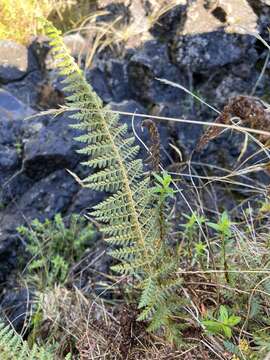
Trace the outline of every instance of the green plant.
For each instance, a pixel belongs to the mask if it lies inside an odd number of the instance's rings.
[[[85,13],[90,11],[91,6],[89,5],[89,1],[83,0],[23,0],[25,1],[17,0],[0,0],[0,39],[7,39],[16,41],[20,43],[27,44],[31,39],[31,37],[36,36],[38,32],[38,18],[41,16],[52,19],[59,26],[66,31],[74,27],[75,23],[81,20],[85,17]],[[15,22],[17,27],[12,26]],[[76,7],[76,11],[74,11],[74,7]]]
[[[203,224],[206,221],[204,217],[199,215],[195,213],[190,214],[192,215],[188,215],[184,214],[184,216],[187,220],[187,222],[183,225],[184,229],[183,237],[187,242],[187,251],[189,256],[192,257],[192,250],[194,238],[197,236],[198,226]],[[202,255],[196,250],[199,250],[199,247],[195,248],[195,249],[197,255]]]
[[[33,257],[30,263],[27,267],[27,278],[29,282],[36,285],[37,289],[41,290],[47,287],[52,287],[56,284],[63,284],[66,280],[72,264],[79,260],[86,248],[92,241],[94,232],[91,224],[87,223],[80,217],[76,215],[71,216],[69,227],[65,226],[61,215],[57,214],[53,221],[47,220],[43,223],[36,219],[32,223],[30,228],[23,226],[19,227],[18,231],[20,235],[27,239],[26,251]]]
[[[149,330],[164,329],[167,336],[171,341],[179,339],[179,327],[175,319],[175,312],[177,308],[183,301],[178,295],[176,289],[182,281],[176,274],[178,263],[178,258],[166,244],[167,236],[164,231],[166,227],[166,200],[173,194],[169,186],[171,179],[166,173],[157,178],[157,183],[152,187],[150,177],[144,174],[142,159],[136,159],[139,150],[138,146],[134,145],[135,139],[127,136],[127,125],[119,123],[118,115],[112,113],[108,107],[104,108],[101,100],[86,81],[83,75],[64,45],[60,32],[53,27],[49,22],[45,22],[44,26],[46,33],[50,39],[61,75],[66,77],[64,81],[65,91],[72,94],[67,97],[67,109],[76,113],[70,116],[78,122],[72,127],[85,131],[84,135],[78,136],[77,140],[87,145],[80,152],[91,157],[83,164],[95,169],[95,172],[79,182],[91,190],[104,191],[112,193],[107,199],[95,206],[92,215],[98,221],[103,224],[102,230],[106,237],[106,241],[115,247],[110,254],[121,262],[112,268],[119,273],[133,276],[137,281],[137,286],[141,291],[139,302],[140,314],[138,320],[150,320]]]
[[[21,141],[16,141],[14,145],[16,152],[20,157],[22,154],[23,149],[23,145]]]
[[[196,328],[199,322],[210,334],[219,335],[214,339],[223,343],[224,338],[230,338],[233,346],[238,346],[232,334],[233,328],[244,318],[243,329],[254,335],[258,327],[258,321],[265,326],[269,326],[265,316],[269,310],[269,279],[265,276],[269,271],[269,243],[268,236],[263,235],[259,243],[254,235],[250,236],[250,226],[243,221],[239,224],[234,224],[225,210],[217,222],[209,221],[195,214],[189,215],[183,231],[178,231],[177,225],[175,233],[180,234],[180,238],[171,237],[172,212],[170,206],[175,194],[172,188],[172,178],[165,172],[149,174],[144,171],[142,162],[137,156],[139,149],[135,144],[135,139],[127,135],[127,126],[119,122],[118,115],[108,107],[104,107],[101,100],[86,81],[81,70],[77,66],[64,45],[60,33],[49,23],[45,21],[44,26],[50,39],[61,75],[65,77],[64,81],[65,91],[69,94],[66,107],[58,111],[69,111],[74,121],[73,127],[84,133],[76,139],[86,145],[80,152],[90,157],[84,164],[92,169],[91,174],[82,180],[73,174],[82,185],[94,191],[106,191],[109,195],[104,201],[95,206],[91,214],[100,224],[106,240],[112,247],[110,254],[119,261],[112,269],[125,276],[138,296],[139,320],[147,321],[149,330],[166,336],[172,343],[181,343],[186,327]],[[211,314],[219,306],[219,317],[204,318],[205,313]],[[235,287],[236,281],[241,284],[241,288]],[[227,307],[231,307],[231,316]],[[232,232],[232,226],[237,227]],[[259,217],[255,223],[261,221]]]
[[[226,336],[224,337],[231,338],[232,336],[232,328],[238,324],[241,320],[241,317],[233,315],[229,315],[227,308],[223,305],[221,305],[219,309],[219,315],[217,319],[215,319],[203,320],[202,323],[205,327],[207,331],[213,334],[222,334]]]
[[[44,348],[37,345],[36,344],[30,349],[27,342],[22,340],[22,339],[9,325],[5,326],[4,322],[0,321],[0,348],[1,360],[30,360],[28,359],[35,360],[54,360],[55,358],[52,353],[48,349],[44,349]],[[64,358],[67,360],[71,360],[71,353]]]
[[[0,39],[8,39],[17,41],[21,43],[27,43],[30,39],[31,36],[36,35],[37,27],[37,16],[47,16],[52,8],[55,1],[49,0],[26,0],[22,1],[18,0],[0,0]],[[15,22],[17,27],[12,26]]]
[[[232,235],[231,229],[232,223],[226,211],[224,211],[221,216],[218,222],[217,223],[209,222],[208,221],[207,225],[215,230],[220,234],[221,238],[221,246],[222,254],[223,264],[225,279],[228,283],[230,282],[227,259],[226,248],[227,243],[231,237]]]

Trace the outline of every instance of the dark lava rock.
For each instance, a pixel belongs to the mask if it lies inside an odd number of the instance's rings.
[[[43,177],[57,169],[70,168],[74,168],[82,158],[76,151],[81,146],[73,139],[80,133],[69,126],[73,122],[65,115],[55,117],[45,118],[38,132],[34,134],[24,141],[24,153],[23,166],[25,174],[32,178],[38,179]]]
[[[9,40],[0,40],[0,82],[6,83],[20,79],[28,73],[37,69],[38,67],[36,60],[32,52],[28,50],[25,46],[21,45]]]
[[[79,213],[83,214],[87,212],[87,210],[89,210],[95,205],[103,200],[105,194],[102,192],[96,192],[91,190],[87,188],[81,188],[75,196],[73,197],[72,202],[70,207],[69,207],[67,212],[70,214]]]
[[[142,114],[146,114],[146,109],[141,105],[137,102],[133,100],[126,100],[119,103],[112,102],[108,104],[111,108],[113,110],[121,112],[125,112],[130,113],[129,115],[121,114],[120,114],[119,118],[122,123],[126,123],[128,126],[128,132],[129,136],[135,136],[133,129],[133,125],[134,125],[134,129],[137,135],[144,140],[145,142],[147,138],[148,137],[143,134],[142,133],[141,124],[143,120],[142,118],[136,117],[136,113]],[[140,142],[137,139],[137,143],[141,146]],[[132,126],[132,121],[134,118],[133,124]],[[144,153],[143,149],[141,153]]]
[[[1,146],[0,144],[0,171],[7,171],[12,170],[17,168],[19,161],[19,156],[18,151],[7,146]]]
[[[0,89],[0,202],[2,205],[6,203],[3,199],[3,195],[7,193],[7,188],[4,188],[3,186],[21,166],[22,154],[23,149],[21,135],[24,124],[24,119],[33,114],[33,110],[25,105],[10,93],[4,90]]]
[[[11,198],[9,204],[0,210],[0,259],[1,263],[0,274],[0,283],[4,281],[11,269],[15,268],[19,250],[23,255],[23,244],[20,240],[16,231],[17,227],[23,224],[29,224],[36,218],[43,222],[46,218],[51,219],[58,213],[67,214],[83,212],[85,209],[90,208],[95,204],[100,201],[103,195],[97,192],[93,192],[88,189],[81,189],[80,186],[66,170],[59,170],[52,173],[48,176],[36,182],[26,177],[22,183],[22,187],[24,186],[24,193],[20,193],[16,200]],[[14,187],[19,187],[18,193],[20,191],[20,185],[21,181],[18,180]],[[26,175],[21,174],[22,177]]]
[[[21,158],[18,159],[20,166],[14,169],[13,167],[4,172],[3,177],[1,177],[0,188],[0,202],[2,209],[6,208],[10,202],[16,202],[24,194],[34,185],[35,181],[24,174],[21,165]],[[0,212],[0,218],[1,216],[1,210]]]
[[[112,101],[112,94],[109,87],[108,81],[105,74],[103,62],[98,62],[91,70],[87,71],[86,76],[86,80],[90,83],[93,88],[103,101],[107,103],[111,101]]]
[[[161,41],[166,40],[170,40],[175,35],[176,31],[179,31],[184,24],[186,19],[187,13],[186,11],[187,7],[186,5],[179,5],[175,6],[164,14],[162,14],[159,18],[154,24],[150,30],[151,33],[156,37],[160,38]]]
[[[21,196],[18,201],[10,203],[2,212],[0,218],[0,227],[2,232],[4,231],[11,232],[15,230],[17,226],[23,223],[28,222],[36,218],[42,221],[48,218],[52,218],[57,213],[65,211],[69,207],[72,197],[78,190],[79,186],[67,171],[63,170],[59,170],[40,180],[40,181],[34,183],[32,187]],[[1,241],[1,234],[0,236],[0,243]]]
[[[194,153],[192,159],[195,163],[201,164],[195,167],[199,174],[204,170],[204,174],[220,177],[228,175],[228,171],[234,171],[237,169],[236,173],[242,169],[247,168],[252,165],[262,163],[266,160],[265,155],[260,149],[258,145],[251,141],[249,143],[246,150],[241,159],[238,163],[237,159],[241,153],[245,141],[244,134],[227,130],[221,135],[207,144],[207,146],[198,153]],[[252,186],[258,186],[264,187],[265,185],[269,185],[269,174],[265,171],[260,171],[250,172],[247,177],[246,174],[239,176],[235,176],[234,180],[240,184],[245,184],[242,186],[238,186],[237,190],[235,194],[247,196],[254,191],[245,186],[245,185]],[[228,201],[230,201],[230,196],[227,194]],[[245,165],[240,166],[241,162]]]
[[[183,83],[183,79],[184,77],[177,68],[172,64],[170,62],[168,54],[168,49],[166,44],[162,44],[155,40],[150,40],[145,43],[143,47],[132,56],[128,65],[128,72],[130,87],[133,96],[140,101],[147,103],[156,103],[160,101],[176,101],[180,98],[181,90],[166,86],[165,86],[154,78],[165,78],[177,82]]]
[[[169,133],[173,139],[172,143],[173,143],[182,151],[183,159],[189,154],[193,151],[199,138],[202,134],[202,128],[196,124],[182,123],[171,121],[162,124],[168,128],[169,128]],[[187,110],[187,105],[183,103],[160,103],[160,110],[157,115],[164,117],[177,118],[185,119],[184,118],[192,119],[192,116],[185,114]],[[179,156],[176,152],[171,149],[168,149],[172,157],[175,162],[179,162]],[[193,119],[196,120],[196,117]]]
[[[106,76],[112,97],[113,102],[120,102],[129,99],[131,95],[130,93],[129,82],[127,71],[127,61],[125,60],[111,59],[105,63],[105,70]]]
[[[93,88],[105,103],[111,102],[112,101],[116,102],[120,102],[124,100],[129,99],[131,96],[127,69],[128,61],[124,59],[119,60],[119,59],[112,58],[105,61],[101,59],[95,58],[95,65],[91,69],[86,72],[86,78]]]
[[[249,4],[257,15],[259,19],[258,24],[258,29],[262,37],[267,40],[269,36],[269,32],[268,30],[269,26],[270,6],[270,1],[268,0],[247,0]]]
[[[122,3],[113,3],[113,2],[109,4],[100,9],[104,14],[98,16],[96,20],[98,21],[96,22],[112,22],[117,19],[121,19],[121,23],[127,23],[129,19],[129,12],[127,7]]]
[[[17,81],[11,82],[3,86],[3,90],[4,89],[8,91],[25,104],[32,107],[33,108],[35,108],[37,103],[38,97],[39,85],[43,79],[42,74],[40,71],[33,71],[25,76],[24,78]]]
[[[185,35],[177,36],[173,45],[172,56],[176,64],[181,68],[188,68],[193,72],[211,71],[219,67],[245,60],[247,62],[255,63],[257,57],[257,53],[253,46],[257,40],[253,37],[248,35],[232,34],[228,34],[221,30],[207,33],[192,35]]]
[[[33,114],[35,112],[19,100],[9,92],[0,88],[0,142],[8,143],[11,139],[7,136],[6,129],[14,128],[14,126],[18,125],[17,120],[21,121],[23,119]],[[6,132],[1,134],[1,129]]]
[[[18,253],[23,254],[23,245],[20,240],[16,231],[17,227],[23,224],[29,224],[36,218],[43,222],[46,218],[52,219],[56,213],[63,213],[69,207],[74,195],[78,190],[79,186],[71,176],[64,170],[60,170],[51,174],[47,177],[33,184],[17,201],[11,202],[4,208],[0,210],[0,260],[1,264],[0,273],[0,283],[4,282],[12,269],[18,265]]]
[[[7,318],[17,332],[21,332],[27,324],[26,321],[32,305],[32,296],[31,292],[27,289],[23,288],[23,289],[14,290],[14,286],[13,288],[5,289],[5,290],[1,297],[0,304],[0,310],[2,318]]]

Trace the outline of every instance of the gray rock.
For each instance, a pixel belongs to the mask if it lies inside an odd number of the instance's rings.
[[[177,101],[181,95],[181,90],[165,86],[155,79],[156,77],[163,78],[177,82],[183,83],[183,79],[184,77],[177,68],[170,62],[168,54],[168,49],[166,44],[162,44],[155,40],[151,40],[146,42],[143,47],[132,56],[128,65],[128,73],[131,92],[134,97],[140,101],[147,103],[154,104],[161,101]]]
[[[34,111],[6,90],[0,89],[0,124],[12,127],[14,122],[18,120],[20,121],[34,113]],[[0,131],[0,142],[1,140],[1,129]],[[3,138],[5,138],[7,134],[4,134]]]
[[[31,292],[29,289],[19,288],[19,286],[17,290],[14,290],[14,284],[9,283],[9,288],[5,290],[1,297],[0,306],[0,311],[2,318],[7,318],[12,325],[16,331],[20,332],[24,330],[24,326],[27,326],[27,318],[31,309],[33,297]]]
[[[33,110],[25,105],[15,97],[7,91],[0,89],[0,202],[2,206],[6,205],[10,199],[10,196],[14,195],[18,192],[25,190],[25,181],[22,181],[17,184],[13,175],[20,170],[23,153],[22,134],[22,129],[27,121],[23,119],[32,114],[33,114]],[[16,182],[16,187],[13,186]]]
[[[18,99],[28,106],[35,108],[37,104],[38,96],[39,84],[41,83],[42,79],[42,75],[40,71],[33,71],[25,76],[24,78],[17,81],[11,82],[3,86],[3,90],[4,89],[8,91]]]
[[[86,73],[86,78],[93,88],[103,101],[107,103],[113,100],[112,95],[112,94],[109,87],[108,80],[106,77],[103,64],[100,60],[95,66]]]
[[[130,115],[121,115],[120,113],[120,120],[122,123],[126,123],[128,126],[128,132],[129,134],[134,136],[133,128],[132,127],[132,123],[133,113],[134,115],[134,125],[135,131],[139,134],[141,134],[141,124],[142,118],[136,118],[136,113],[145,114],[146,114],[146,109],[141,105],[137,102],[133,100],[125,100],[119,103],[113,102],[109,103],[109,105],[112,109],[113,110],[117,111],[130,113]]]
[[[120,102],[129,99],[131,95],[130,91],[129,82],[127,71],[127,60],[109,59],[105,64],[105,72],[112,99],[115,102]]]
[[[6,208],[11,202],[17,202],[20,198],[24,194],[35,184],[35,181],[24,174],[21,168],[21,159],[18,159],[19,165],[17,162],[15,167],[13,167],[6,170],[0,180],[0,203],[2,207],[2,210]],[[1,211],[0,216],[1,218]]]
[[[25,174],[34,179],[39,179],[58,169],[69,168],[74,168],[82,158],[76,151],[80,147],[78,142],[74,140],[74,137],[80,133],[69,126],[72,122],[66,115],[43,119],[43,124],[40,125],[39,131],[28,138],[24,140],[24,153],[23,166]]]
[[[15,148],[13,149],[7,146],[1,146],[0,144],[0,171],[9,171],[17,168],[19,161],[19,155]]]
[[[159,19],[155,22],[150,30],[150,31],[154,36],[159,38],[163,41],[164,40],[169,40],[175,35],[176,31],[179,31],[184,25],[186,19],[187,13],[186,11],[187,7],[186,5],[178,5],[161,15]]]
[[[4,281],[12,269],[18,265],[18,250],[23,255],[23,247],[20,241],[16,230],[19,225],[32,223],[30,222],[37,217],[41,222],[47,218],[52,219],[56,213],[63,213],[70,205],[74,195],[78,191],[79,186],[71,176],[64,170],[60,170],[51,174],[47,177],[35,183],[16,201],[12,202],[3,209],[0,210],[0,259],[1,263],[0,276],[0,283]]]
[[[3,238],[9,234],[15,233],[18,226],[26,222],[28,223],[37,218],[42,221],[47,218],[51,219],[57,213],[65,211],[69,207],[72,197],[78,190],[78,185],[72,177],[64,170],[58,170],[47,177],[37,182],[27,191],[26,191],[16,203],[10,203],[2,212],[0,218],[0,243],[2,243]]]
[[[172,139],[171,143],[177,146],[182,153],[183,159],[186,159],[186,155],[190,154],[194,148],[198,140],[202,133],[202,128],[194,124],[183,123],[179,123],[171,121],[163,124],[164,128],[166,126],[169,135]],[[189,118],[187,119],[197,118],[191,112],[191,110],[183,100],[181,103],[160,103],[160,110],[157,115],[164,117],[179,118]],[[167,147],[167,150],[175,162],[181,161],[178,154],[171,148]],[[168,142],[168,138],[162,140]]]
[[[87,212],[89,210],[95,205],[100,202],[104,199],[105,193],[99,192],[95,192],[87,188],[81,188],[72,200],[72,203],[68,210],[68,213],[71,214],[78,213],[83,214]]]
[[[245,61],[248,63],[254,63],[257,58],[257,53],[253,46],[257,39],[251,36],[236,34],[228,34],[221,30],[207,33],[192,35],[183,35],[175,37],[175,43],[172,52],[172,56],[176,64],[181,68],[191,69],[190,71],[199,73],[202,72],[208,72],[226,65],[233,64],[241,61]]]
[[[268,0],[247,0],[250,5],[251,6],[258,17],[258,30],[263,38],[268,41],[269,36],[269,32],[268,30],[269,26],[270,6],[270,1]]]
[[[126,24],[129,19],[129,11],[125,4],[120,2],[119,3],[115,3],[111,2],[112,3],[105,4],[99,8],[105,13],[97,17],[96,21],[98,22],[102,22],[106,23],[107,22],[112,22],[118,18],[119,19],[120,19],[122,24]]]
[[[31,51],[28,50],[25,46],[21,45],[9,40],[0,40],[0,82],[6,83],[17,80],[23,77],[28,73],[37,69],[38,66],[36,60]]]

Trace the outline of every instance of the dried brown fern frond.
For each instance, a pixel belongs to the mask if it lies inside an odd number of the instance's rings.
[[[263,103],[259,99],[252,97],[240,95],[235,97],[231,98],[221,113],[217,118],[215,122],[217,124],[226,124],[231,125],[230,123],[232,118],[239,118],[242,124],[254,129],[266,131],[270,131],[270,113],[266,109]],[[221,134],[224,130],[223,128],[214,126],[210,126],[202,136],[199,141],[195,150],[199,151],[212,140]],[[258,140],[265,144],[269,140],[269,136],[263,135],[259,135]]]
[[[149,133],[150,139],[150,143],[149,147],[150,155],[147,159],[146,161],[150,166],[152,171],[158,172],[159,171],[160,157],[160,137],[157,126],[154,122],[154,121],[150,119],[147,119],[142,122],[142,127],[147,129]]]

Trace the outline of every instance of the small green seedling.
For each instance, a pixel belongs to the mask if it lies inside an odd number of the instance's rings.
[[[219,314],[218,319],[204,320],[202,322],[203,325],[208,332],[214,335],[221,334],[222,334],[227,338],[231,338],[232,336],[232,328],[238,324],[241,320],[241,317],[233,315],[229,315],[227,308],[223,305],[221,305],[219,310]]]
[[[166,172],[164,172],[160,175],[153,173],[153,177],[154,176],[156,180],[155,187],[153,188],[153,192],[158,194],[162,201],[163,201],[169,197],[173,198],[174,194],[174,190],[170,187],[172,181],[172,177]]]
[[[228,238],[230,238],[232,233],[231,232],[231,227],[233,223],[231,221],[227,212],[225,211],[224,211],[221,216],[218,222],[218,223],[207,222],[207,225],[217,231],[225,237]]]
[[[192,248],[192,244],[194,240],[195,236],[197,239],[197,232],[198,226],[201,226],[206,220],[204,217],[199,215],[194,212],[190,215],[188,215],[184,214],[184,216],[187,220],[187,222],[183,225],[184,229],[184,237],[187,241],[187,248],[189,257],[192,258],[192,253],[193,249]],[[195,245],[195,257],[197,253],[199,255],[196,248],[197,244],[200,247],[199,243],[200,244],[204,247],[204,250],[203,249],[199,250],[202,251],[201,256],[202,254],[206,248],[206,245],[204,245],[200,242]]]
[[[227,241],[231,238],[232,234],[231,229],[232,223],[227,212],[225,211],[224,211],[221,216],[218,222],[219,223],[216,223],[208,222],[207,225],[215,230],[220,234],[221,238],[221,243],[222,255],[224,271],[225,279],[227,283],[230,283],[227,259],[226,252],[226,245]]]

